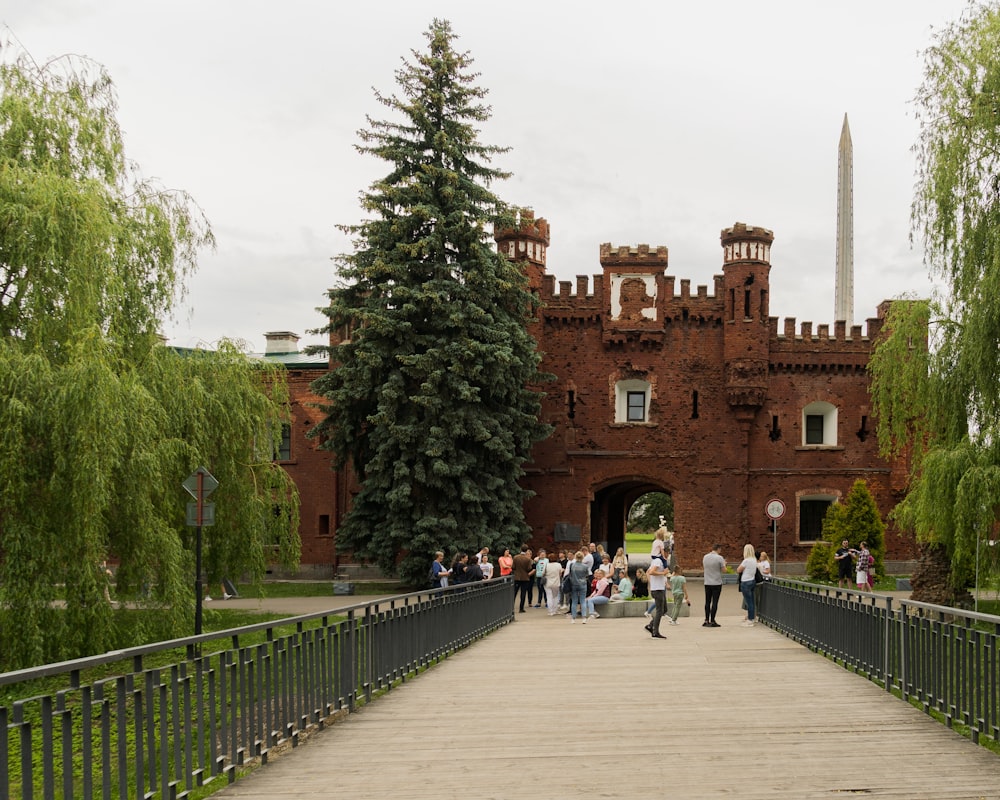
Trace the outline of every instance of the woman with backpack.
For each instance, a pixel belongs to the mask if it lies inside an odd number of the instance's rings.
[[[545,550],[541,549],[534,564],[534,582],[536,585],[538,593],[538,602],[533,605],[534,608],[540,608],[546,597],[546,569],[549,563]],[[529,603],[530,601],[530,589],[529,591]]]

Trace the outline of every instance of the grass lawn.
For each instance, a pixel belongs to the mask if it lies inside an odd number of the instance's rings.
[[[252,598],[320,597],[333,596],[333,581],[274,581],[262,583],[258,588],[248,585],[236,585],[241,597]],[[401,594],[411,590],[397,582],[387,581],[373,581],[369,582],[353,582],[354,594],[363,596]]]
[[[625,548],[628,553],[639,554],[649,554],[654,537],[654,533],[635,533],[627,532],[625,535]]]
[[[979,613],[989,614],[997,616],[1000,616],[1000,600],[997,599],[987,600],[980,598],[978,605],[978,609]]]

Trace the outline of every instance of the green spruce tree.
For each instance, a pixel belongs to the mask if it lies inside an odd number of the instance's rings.
[[[867,481],[856,480],[844,501],[831,504],[823,520],[822,540],[814,545],[807,560],[807,573],[810,579],[820,581],[836,580],[837,570],[833,555],[843,540],[847,540],[852,548],[858,548],[861,542],[866,542],[874,561],[873,582],[875,577],[884,574],[884,543],[885,525],[879,513],[877,505],[868,488]]]
[[[830,504],[823,519],[822,538],[814,543],[807,558],[806,567],[807,576],[811,581],[822,582],[828,582],[837,578],[836,564],[833,557],[836,549],[844,539],[850,539],[850,534],[846,522],[846,509],[843,503],[836,502]]]
[[[887,323],[888,335],[872,356],[873,396],[880,448],[885,455],[911,457],[912,469],[907,495],[893,513],[901,527],[914,531],[921,545],[921,561],[913,577],[914,597],[929,602],[967,604],[976,573],[977,544],[990,537],[997,520],[997,499],[1000,495],[1000,187],[1000,60],[996,44],[1000,39],[1000,8],[990,3],[970,6],[961,19],[943,29],[925,55],[924,80],[916,98],[920,128],[917,187],[912,212],[914,235],[922,240],[930,273],[944,283],[940,294],[931,300],[893,304]]]
[[[63,58],[39,65],[25,54],[5,46],[0,67],[0,643],[0,669],[27,666],[143,643],[148,633],[163,639],[193,632],[194,585],[193,538],[185,520],[184,478],[204,464],[218,479],[216,526],[204,528],[208,577],[264,574],[264,548],[275,546],[287,563],[298,559],[295,489],[271,456],[288,408],[283,374],[224,343],[217,352],[180,354],[162,344],[156,335],[201,247],[212,244],[210,228],[188,196],[144,181],[125,157],[112,82],[103,69],[87,61]],[[139,624],[124,603],[115,608],[111,598],[156,609]],[[113,563],[117,579],[112,590],[102,563]]]
[[[490,242],[493,225],[510,225],[510,216],[489,185],[508,176],[490,163],[507,149],[480,143],[478,126],[491,116],[468,54],[453,49],[455,35],[447,21],[435,20],[426,32],[427,50],[413,55],[395,75],[402,95],[375,95],[396,117],[386,121],[369,119],[358,150],[388,162],[390,172],[361,195],[366,221],[344,228],[353,238],[356,250],[339,258],[339,285],[329,292],[327,332],[339,336],[332,350],[333,370],[313,384],[314,391],[325,399],[326,418],[313,431],[335,455],[335,468],[352,465],[362,486],[338,532],[338,544],[415,584],[423,582],[434,552],[518,546],[528,535],[522,508],[528,493],[517,483],[533,444],[549,433],[540,421],[539,357],[526,325],[537,307],[523,274]]]
[[[885,524],[879,513],[877,505],[868,488],[867,481],[857,480],[853,485],[844,503],[845,511],[843,522],[843,530],[847,535],[832,541],[834,548],[844,538],[848,539],[852,547],[858,547],[861,542],[866,542],[874,563],[872,581],[884,574],[885,534]]]

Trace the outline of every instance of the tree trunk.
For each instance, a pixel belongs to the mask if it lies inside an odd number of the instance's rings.
[[[911,579],[912,592],[911,599],[921,602],[963,608],[972,608],[973,598],[967,590],[957,592],[950,584],[951,562],[945,547],[938,543],[923,543],[918,545],[918,560],[916,569]]]

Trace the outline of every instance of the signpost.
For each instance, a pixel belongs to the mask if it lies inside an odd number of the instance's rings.
[[[200,467],[182,483],[183,488],[195,498],[195,502],[187,504],[187,524],[196,528],[196,569],[195,592],[196,597],[195,630],[196,637],[202,633],[202,609],[203,595],[201,578],[202,574],[202,535],[201,530],[203,526],[214,524],[214,504],[203,502],[220,484],[205,467]]]
[[[768,500],[765,506],[765,512],[771,521],[773,536],[772,569],[772,575],[776,573],[777,555],[777,521],[784,516],[786,509],[785,504],[779,499],[773,498]]]

